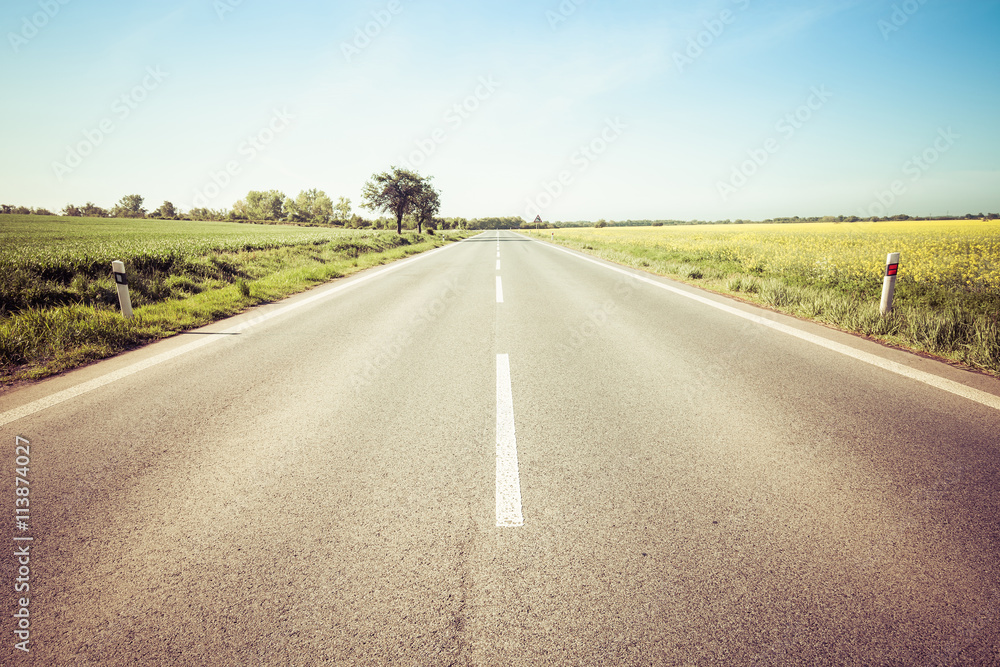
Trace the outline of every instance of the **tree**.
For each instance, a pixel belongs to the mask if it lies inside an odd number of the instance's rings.
[[[186,217],[191,220],[202,221],[219,221],[227,219],[227,212],[225,209],[215,210],[207,208],[201,208],[195,207],[190,210]],[[234,219],[230,213],[228,219]]]
[[[250,191],[245,200],[245,210],[247,217],[251,220],[268,220],[272,221],[284,219],[286,215],[284,210],[285,194],[275,190],[268,191]]]
[[[83,217],[96,217],[103,218],[108,217],[108,211],[98,206],[92,202],[88,201],[80,210]]]
[[[111,213],[112,217],[119,218],[144,218],[147,211],[142,206],[144,199],[142,196],[134,194],[132,195],[127,195],[121,199],[119,203],[114,207]]]
[[[362,207],[375,211],[389,212],[395,216],[397,228],[397,234],[401,234],[403,217],[414,210],[415,204],[424,187],[424,179],[413,171],[396,167],[391,167],[392,173],[384,173],[375,174],[364,186],[362,195],[363,199]]]
[[[338,203],[333,207],[335,219],[346,225],[348,222],[352,221],[351,206],[351,200],[342,196],[338,198]]]
[[[430,183],[433,177],[429,176],[423,179],[422,188],[415,198],[413,211],[417,224],[418,233],[422,233],[422,225],[432,223],[434,215],[439,211],[440,206],[439,193]]]
[[[164,201],[163,203],[156,212],[160,218],[167,219],[173,219],[177,216],[177,212],[173,204],[168,201]]]
[[[71,204],[67,204],[63,210],[62,215],[69,217],[80,217],[82,214],[81,210],[75,206]]]
[[[234,203],[233,207],[229,214],[229,219],[234,220],[249,220],[249,214],[245,200],[241,199]]]
[[[308,222],[327,223],[332,214],[333,208],[332,202],[324,192],[314,189],[302,191],[294,201],[289,198],[285,200],[284,204],[289,220],[301,222]]]

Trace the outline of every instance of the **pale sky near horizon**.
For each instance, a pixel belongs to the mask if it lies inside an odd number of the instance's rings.
[[[344,2],[233,0],[148,1],[8,0],[0,9],[0,81],[4,93],[0,202],[59,210],[89,200],[110,209],[125,194],[140,193],[151,210],[167,199],[180,207],[228,208],[250,190],[276,189],[292,196],[309,187],[349,198],[357,211],[363,184],[372,174],[398,164],[414,167],[441,189],[442,216],[542,216],[543,220],[722,219],[836,215],[937,215],[1000,211],[1000,1],[838,0],[819,3],[755,0],[684,2],[581,0],[478,2],[403,0]]]

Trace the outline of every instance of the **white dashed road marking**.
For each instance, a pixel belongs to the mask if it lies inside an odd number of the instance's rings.
[[[497,354],[496,407],[496,526],[501,527],[514,527],[523,525],[523,520],[515,432],[509,358],[508,354]]]

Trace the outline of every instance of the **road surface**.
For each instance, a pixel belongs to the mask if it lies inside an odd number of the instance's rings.
[[[1,664],[16,665],[982,665],[1000,661],[1000,382],[645,274],[625,270],[510,232],[490,232],[415,258],[372,270],[223,322],[0,396],[4,511],[19,518],[0,547],[5,616]],[[16,515],[15,500],[26,497],[31,509]]]

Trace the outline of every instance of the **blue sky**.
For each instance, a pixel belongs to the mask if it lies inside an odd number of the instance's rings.
[[[362,185],[372,174],[402,163],[435,178],[445,216],[540,215],[547,221],[591,219],[761,219],[780,216],[1000,213],[1000,1],[840,0],[818,3],[748,0],[685,2],[577,0],[471,2],[414,0],[339,2],[236,0],[155,1],[7,0],[0,9],[3,160],[0,164],[0,202],[58,209],[90,200],[108,208],[126,194],[139,193],[153,209],[166,199],[181,207],[228,208],[252,189],[278,189],[291,196],[312,187],[359,204]]]

